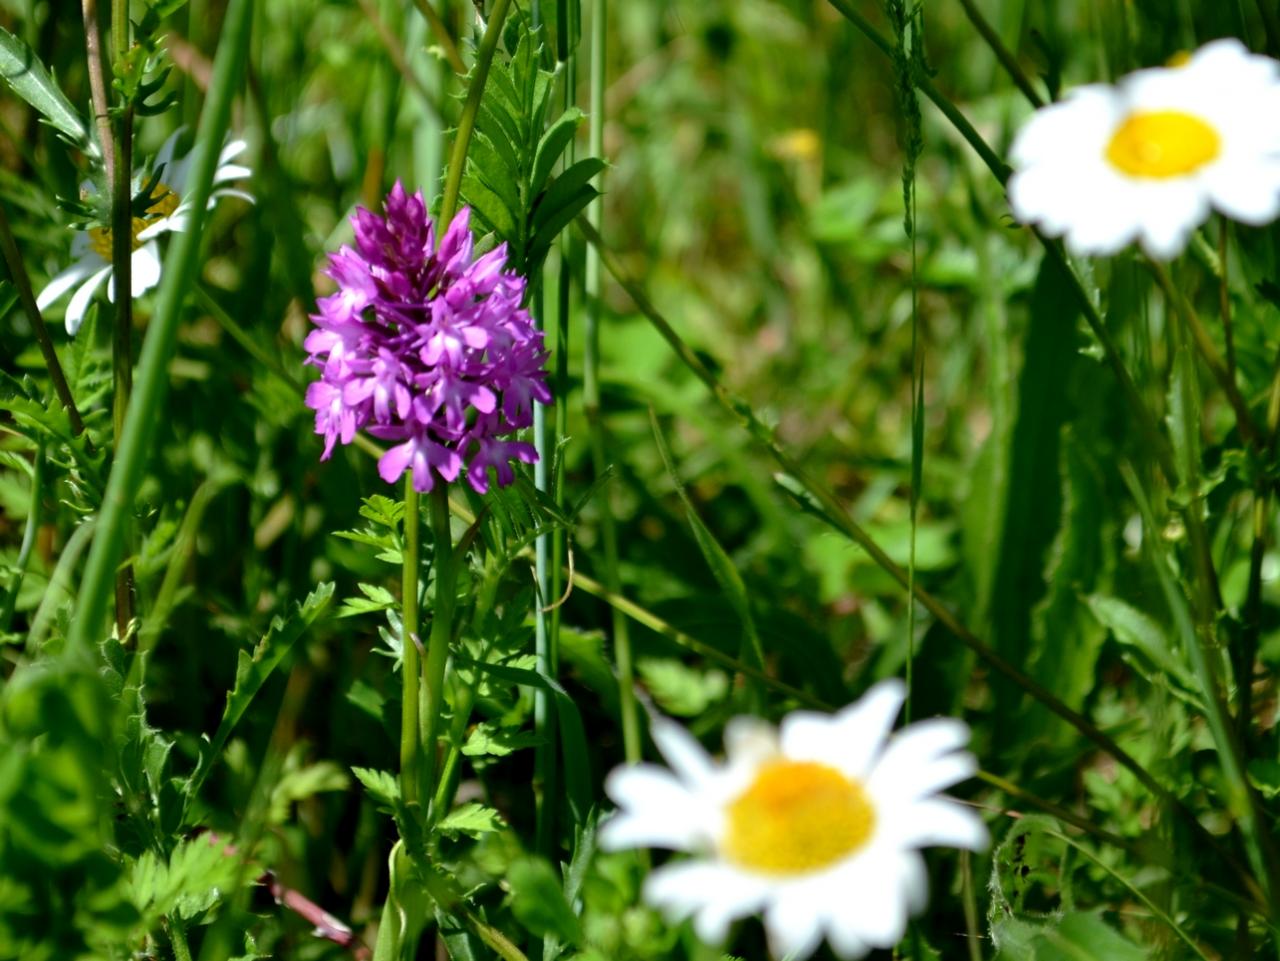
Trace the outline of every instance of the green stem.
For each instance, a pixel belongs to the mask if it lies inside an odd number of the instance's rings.
[[[420,495],[413,485],[412,470],[404,480],[404,541],[402,553],[402,717],[400,747],[401,790],[407,804],[419,802],[421,782],[420,765],[423,753],[420,738],[421,667],[419,628],[419,577]]]
[[[999,35],[983,15],[972,0],[958,0],[969,20],[990,48],[1018,88],[1036,109],[1045,105],[1045,100],[1039,94],[1011,51],[1005,46]]]
[[[114,145],[115,157],[111,180],[111,242],[112,276],[116,307],[113,337],[113,434],[117,446],[123,431],[128,403],[132,387],[133,355],[132,266],[133,244],[131,171],[132,167],[133,109],[127,102],[119,116]],[[116,572],[115,587],[117,633],[121,640],[125,639],[133,614],[133,567],[127,563]],[[128,16],[128,0],[111,0],[113,60],[120,64],[128,52],[130,27]],[[127,542],[132,535],[127,523],[123,536]]]
[[[602,314],[603,272],[600,254],[595,245],[588,245],[585,256],[585,319],[583,343],[583,407],[587,420],[594,475],[600,478],[608,468],[607,446],[602,413],[599,382],[600,319]],[[611,618],[619,685],[619,708],[625,758],[630,763],[639,763],[642,755],[639,719],[628,618],[616,607],[611,607]],[[604,157],[603,143],[605,126],[608,0],[592,0],[589,123],[589,151],[592,157]],[[614,595],[621,592],[617,530],[607,490],[603,498],[600,524],[604,561],[604,582]],[[603,222],[603,197],[596,197],[586,211],[587,220],[598,233]],[[603,193],[604,173],[600,173],[593,184]]]
[[[473,75],[458,123],[454,142],[450,157],[438,223],[438,243],[457,210],[468,148],[475,124],[484,89],[505,21],[509,11],[511,0],[496,0],[478,50]]]
[[[17,289],[19,299],[34,331],[57,396],[67,412],[73,430],[76,435],[83,433],[84,425],[47,328],[37,304],[28,274],[12,233],[4,205],[0,203],[0,246],[11,280]]]
[[[182,922],[175,914],[168,917],[167,930],[173,951],[175,961],[192,961],[192,955]]]
[[[187,231],[177,234],[166,259],[155,312],[144,343],[122,433],[110,473],[95,536],[83,576],[68,639],[67,651],[83,654],[91,649],[98,639],[117,566],[124,549],[124,535],[135,494],[143,479],[168,387],[167,371],[185,299],[194,279],[214,170],[230,117],[231,105],[242,74],[251,30],[253,4],[248,0],[230,0],[214,65],[208,98],[202,112],[190,177],[190,221]]]
[[[422,671],[424,688],[422,728],[423,749],[425,754],[424,798],[434,797],[437,789],[437,740],[442,716],[444,679],[451,643],[456,590],[457,560],[454,555],[450,525],[450,516],[447,485],[440,481],[430,493],[430,513],[433,541],[434,605],[430,636]],[[432,817],[437,818],[444,812],[434,811]]]

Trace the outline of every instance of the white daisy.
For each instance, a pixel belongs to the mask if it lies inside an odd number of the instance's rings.
[[[915,723],[888,737],[905,696],[905,685],[893,679],[876,685],[858,702],[833,715],[799,711],[784,717],[779,730],[755,718],[737,717],[725,728],[726,762],[717,764],[688,732],[671,721],[654,720],[651,734],[672,770],[650,764],[621,767],[610,773],[605,790],[621,809],[601,828],[600,843],[609,850],[653,846],[689,852],[695,856],[654,870],[645,881],[644,897],[675,921],[692,916],[696,933],[705,943],[722,944],[733,920],[762,911],[773,955],[801,959],[813,952],[825,935],[835,953],[848,960],[901,941],[909,915],[923,910],[927,898],[925,866],[919,848],[940,844],[980,851],[989,842],[985,825],[969,808],[935,793],[974,774],[977,761],[962,749],[969,739],[969,729],[957,719],[937,718]]]
[[[158,171],[160,178],[152,192],[153,202],[143,217],[134,217],[132,223],[131,292],[134,299],[158,284],[161,272],[160,250],[156,239],[164,233],[185,231],[189,217],[190,203],[187,197],[192,159],[191,153],[176,161],[173,156],[177,140],[182,132],[180,128],[165,141],[150,168],[152,172]],[[115,296],[111,259],[112,235],[110,227],[93,227],[77,232],[72,242],[73,263],[55,276],[37,297],[37,305],[42,311],[76,287],[65,313],[65,325],[69,334],[74,336],[80,327],[91,300],[104,281],[108,281],[108,297],[113,301]],[[244,140],[233,140],[222,149],[215,172],[209,208],[224,196],[234,196],[252,202],[250,195],[227,184],[251,175],[249,168],[232,162],[247,146]],[[150,181],[150,176],[135,176],[132,186],[135,193]],[[82,194],[89,200],[94,194],[94,185],[87,183],[82,186]]]
[[[1117,86],[1089,85],[1072,90],[1062,101],[1037,111],[1017,135],[1010,153],[1015,172],[1008,184],[1009,200],[1019,221],[1038,224],[1047,235],[1064,236],[1069,249],[1078,254],[1112,254],[1136,239],[1153,258],[1168,259],[1181,252],[1191,232],[1207,218],[1211,208],[1251,226],[1266,223],[1280,214],[1280,62],[1248,52],[1238,40],[1223,39],[1208,44],[1178,65],[1141,70],[1124,77]]]

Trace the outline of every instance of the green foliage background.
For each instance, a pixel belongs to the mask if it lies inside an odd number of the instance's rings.
[[[912,672],[911,714],[966,717],[985,776],[959,790],[982,809],[997,844],[985,857],[930,856],[932,906],[898,951],[902,958],[1255,957],[1277,948],[1264,889],[1279,781],[1273,671],[1280,659],[1272,442],[1252,446],[1137,255],[1063,265],[1009,215],[1002,187],[946,118],[906,82],[924,75],[1001,156],[1030,109],[958,0],[899,11],[896,65],[834,8],[854,8],[894,38],[893,5],[795,0],[658,0],[612,4],[608,29],[603,224],[605,243],[698,360],[915,580],[990,648],[1114,739],[1169,792],[1163,797],[981,658],[821,515],[824,509],[721,406],[619,283],[607,282],[601,303],[600,388],[608,482],[596,483],[583,396],[584,239],[535,155],[545,128],[586,167],[587,34],[547,12],[541,54],[522,0],[498,56],[506,106],[529,121],[508,181],[496,95],[488,93],[462,196],[532,272],[547,260],[541,294],[563,407],[551,467],[559,503],[523,483],[484,502],[459,594],[468,601],[448,697],[458,799],[438,842],[454,888],[417,912],[454,957],[491,957],[471,921],[477,916],[527,950],[602,958],[720,957],[642,906],[640,856],[591,854],[604,774],[624,758],[610,606],[578,583],[558,608],[559,691],[536,673],[530,544],[539,531],[563,531],[575,570],[608,585],[604,516],[617,525],[619,590],[641,614],[630,626],[642,703],[682,719],[714,749],[729,716],[849,702],[877,678]],[[11,283],[0,288],[0,597],[0,958],[181,956],[179,929],[198,957],[343,957],[254,883],[266,871],[365,933],[391,890],[414,898],[396,837],[413,841],[397,783],[402,513],[365,451],[343,447],[325,464],[301,392],[307,319],[355,204],[376,205],[395,178],[435,196],[465,84],[453,75],[413,3],[273,0],[255,5],[246,80],[233,106],[233,131],[250,142],[252,206],[229,199],[211,215],[197,284],[183,314],[152,456],[132,516],[140,633],[79,658],[64,648],[87,545],[111,463],[111,314],[103,298],[73,342],[48,318],[93,444],[74,439]],[[1042,93],[1112,78],[1227,34],[1275,54],[1271,2],[974,1]],[[1216,219],[1171,273],[1225,352],[1220,294],[1234,315],[1232,357],[1246,404],[1265,425],[1279,347],[1275,231],[1228,227],[1224,287]],[[37,289],[67,263],[73,200],[90,166],[23,98],[0,93],[0,196]],[[196,126],[225,4],[150,4],[171,59],[172,111],[139,120],[136,150],[145,157],[178,125]],[[4,0],[0,23],[37,53],[80,116],[89,117],[83,26],[75,3]],[[1256,796],[1256,834],[1238,829],[1241,815],[1193,658],[1205,641]],[[1075,271],[1173,453],[1169,478],[1087,323],[1068,267]],[[535,752],[558,742],[564,791],[550,844],[535,843]],[[519,97],[541,58],[550,110],[534,117]],[[728,950],[763,957],[759,925],[743,924]],[[469,3],[444,4],[473,54]],[[535,695],[559,704],[560,734],[535,717]],[[152,294],[134,306],[139,340],[155,314]]]

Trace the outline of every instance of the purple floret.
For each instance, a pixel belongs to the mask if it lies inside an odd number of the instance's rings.
[[[356,244],[331,255],[328,273],[339,286],[334,294],[319,299],[305,347],[322,376],[308,387],[305,403],[315,411],[315,431],[326,439],[322,459],[328,459],[337,441],[347,445],[361,429],[394,445],[379,461],[379,474],[390,484],[411,469],[414,489],[430,492],[438,478],[451,483],[463,473],[477,493],[488,491],[491,467],[501,487],[514,481],[513,462],[532,463],[538,458],[532,446],[511,436],[532,424],[533,403],[550,404],[543,336],[522,304],[527,280],[506,270],[506,244],[474,260],[469,207],[458,212],[435,250],[435,229],[420,191],[409,196],[398,181],[385,201],[385,219],[361,207],[353,217]]]

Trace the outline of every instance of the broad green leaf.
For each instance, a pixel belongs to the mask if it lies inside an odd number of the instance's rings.
[[[550,126],[538,144],[529,184],[529,195],[535,197],[540,195],[549,177],[556,162],[572,141],[585,116],[581,110],[575,107],[567,110]]]
[[[1146,614],[1118,598],[1101,595],[1090,595],[1086,600],[1090,610],[1102,625],[1109,629],[1119,643],[1136,649],[1157,668],[1189,689],[1195,690],[1195,683],[1188,669],[1170,647],[1164,629]]]
[[[76,110],[54,81],[43,64],[26,43],[8,31],[0,27],[0,72],[16,94],[25,100],[73,145],[95,158],[99,155],[99,147],[90,140],[87,128]]]
[[[1032,611],[1046,593],[1045,573],[1049,555],[1062,521],[1060,441],[1062,428],[1070,413],[1067,384],[1076,359],[1076,326],[1078,310],[1062,268],[1048,258],[1043,259],[1031,297],[1023,365],[1018,384],[1017,412],[1007,451],[996,455],[1008,458],[1007,500],[1000,524],[1000,553],[992,597],[992,642],[997,652],[1014,664],[1026,664],[1036,657],[1032,642]],[[997,719],[1020,717],[1023,691],[1002,678],[993,678]],[[998,722],[994,728],[1000,738],[1013,737],[1018,725]]]
[[[550,865],[542,858],[526,857],[513,863],[507,873],[506,880],[510,889],[510,906],[514,915],[530,932],[539,937],[554,935],[564,942],[576,945],[581,944],[582,934],[579,921],[565,897],[559,877]]]
[[[483,182],[473,173],[468,172],[463,178],[461,191],[464,201],[469,204],[485,228],[495,233],[503,240],[516,244],[519,238],[515,217],[502,198]]]
[[[484,135],[478,134],[472,138],[467,159],[468,171],[499,197],[511,215],[513,220],[523,219],[523,207],[519,193],[516,172],[505,163],[504,159]]]
[[[564,208],[578,205],[584,189],[595,176],[606,168],[605,161],[593,157],[580,160],[554,178],[547,189],[535,201],[533,216],[533,230],[535,234],[545,232],[549,224],[558,221]],[[591,187],[591,197],[599,195]],[[590,197],[580,205],[590,201]]]
[[[439,822],[436,829],[447,834],[463,834],[473,837],[497,831],[505,826],[505,821],[496,809],[471,801],[453,810]]]
[[[161,860],[153,851],[146,851],[132,865],[126,878],[126,887],[131,901],[143,916],[153,922],[176,912],[180,917],[189,918],[209,909],[215,901],[232,893],[235,883],[242,873],[240,858],[232,852],[228,842],[206,833],[189,840],[180,841],[166,860]]]

